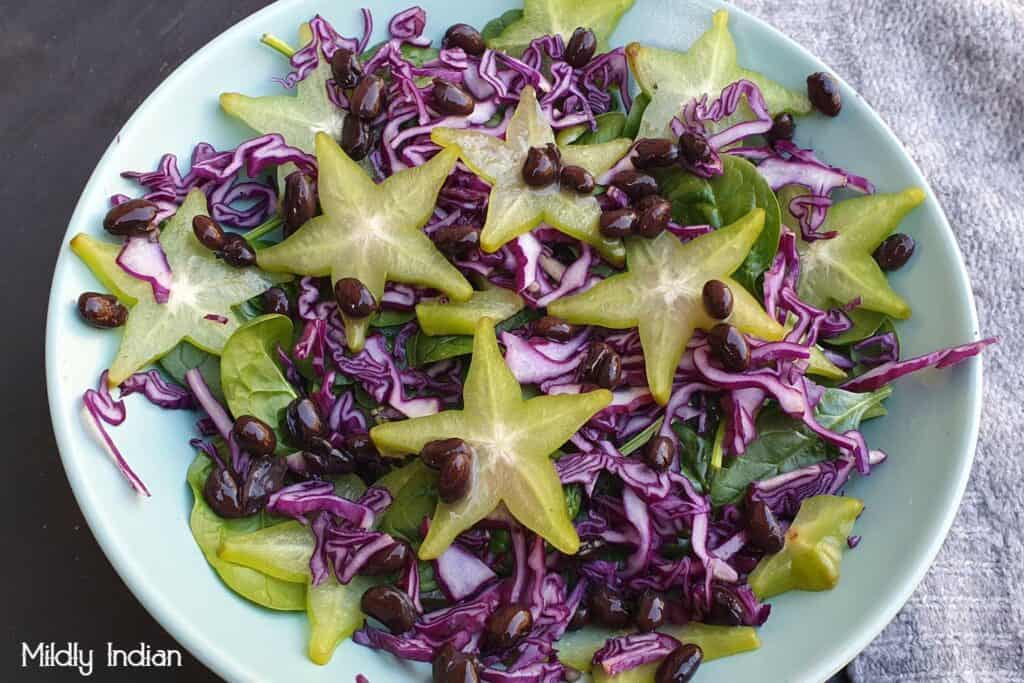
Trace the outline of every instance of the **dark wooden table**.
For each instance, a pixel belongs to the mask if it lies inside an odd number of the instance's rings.
[[[128,591],[97,546],[71,493],[58,456],[47,409],[43,368],[45,312],[53,266],[61,238],[77,198],[100,155],[135,108],[178,64],[233,23],[268,3],[263,0],[140,2],[123,0],[3,2],[0,13],[0,70],[4,79],[0,92],[0,153],[7,178],[0,186],[4,222],[0,296],[6,316],[2,341],[3,382],[0,421],[7,431],[3,497],[7,511],[0,519],[5,644],[0,654],[0,681],[55,681],[79,679],[75,670],[21,668],[22,643],[74,642],[96,651],[98,660],[108,641],[122,647],[180,648]],[[97,661],[93,680],[218,681],[217,677],[184,651],[182,669],[107,670]]]

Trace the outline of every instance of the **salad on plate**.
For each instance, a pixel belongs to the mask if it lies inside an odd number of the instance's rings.
[[[830,74],[810,74],[806,89],[792,90],[740,64],[724,10],[685,52],[608,41],[631,0],[528,0],[482,27],[450,25],[439,44],[425,36],[427,13],[415,6],[388,19],[386,40],[372,45],[373,16],[365,9],[360,37],[344,37],[321,15],[300,26],[297,46],[269,34],[261,42],[282,54],[279,96],[220,95],[221,109],[254,131],[232,150],[198,142],[185,169],[168,153],[153,171],[123,173],[141,186],[140,197],[114,196],[102,226],[114,239],[78,233],[70,244],[105,290],[82,293],[77,306],[83,321],[121,336],[117,351],[84,399],[85,415],[129,483],[144,497],[151,493],[117,446],[114,428],[128,418],[124,397],[136,392],[167,410],[196,410],[192,464],[181,471],[195,499],[189,523],[198,548],[227,589],[268,609],[307,613],[310,660],[325,665],[344,640],[430,665],[438,682],[555,683],[591,674],[596,681],[686,682],[709,661],[755,649],[773,597],[791,590],[825,591],[838,584],[843,554],[857,545],[855,522],[865,506],[843,492],[851,479],[882,471],[888,454],[867,444],[859,425],[883,417],[896,380],[911,372],[954,365],[996,341],[989,338],[907,359],[901,355],[898,324],[912,309],[886,278],[913,258],[916,241],[898,230],[902,219],[926,198],[920,187],[877,191],[868,178],[830,164],[800,144],[800,116],[838,116],[842,91]]]

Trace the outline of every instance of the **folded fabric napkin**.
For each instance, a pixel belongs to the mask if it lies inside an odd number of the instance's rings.
[[[928,575],[901,613],[847,670],[854,682],[899,681],[1024,681],[1024,475],[1024,383],[1019,363],[1024,354],[1024,188],[1024,3],[1019,0],[736,0],[736,4],[778,28],[814,53],[857,90],[894,130],[929,180],[953,227],[970,272],[984,335],[999,335],[1002,342],[984,352],[984,409],[976,460],[965,497],[948,539]],[[871,169],[854,169],[869,176]]]

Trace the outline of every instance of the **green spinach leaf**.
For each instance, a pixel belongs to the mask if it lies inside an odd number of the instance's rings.
[[[709,466],[712,459],[713,443],[708,438],[700,436],[691,428],[683,422],[678,420],[670,424],[679,441],[679,456],[680,470],[694,485],[698,492],[702,492],[708,488]]]
[[[510,25],[522,19],[524,13],[522,9],[510,9],[498,17],[486,23],[481,33],[485,42],[489,42],[498,36]]]
[[[891,395],[893,390],[891,386],[887,385],[872,392],[862,393],[851,392],[837,388],[830,388],[825,391],[815,410],[817,419],[821,425],[839,434],[857,428],[864,420],[886,414],[882,402]]]
[[[371,326],[377,328],[384,328],[403,325],[417,317],[415,311],[405,311],[385,310],[378,313],[370,323]]]
[[[611,141],[621,137],[626,121],[626,116],[619,112],[607,112],[596,117],[597,128],[593,130],[588,129],[575,140],[573,144],[599,144]]]
[[[624,137],[635,138],[638,134],[643,115],[651,100],[650,96],[646,93],[641,92],[634,98],[624,127],[620,134]]]
[[[447,359],[470,354],[472,352],[473,336],[467,335],[427,336],[420,331],[410,337],[406,346],[406,353],[410,366],[415,367]],[[536,309],[525,308],[516,314],[497,324],[495,329],[498,333],[519,328],[540,317],[542,313]]]
[[[419,529],[424,517],[432,517],[438,500],[437,483],[437,473],[418,460],[402,469],[409,471],[402,473],[408,475],[395,496],[394,500],[385,513],[380,524],[381,531],[404,538],[417,547],[420,541]]]
[[[885,314],[858,308],[846,313],[853,324],[849,330],[835,337],[829,338],[823,341],[830,346],[842,346],[862,340],[875,334],[889,318]]]
[[[170,352],[159,360],[160,365],[175,381],[186,386],[185,374],[189,370],[197,368],[214,395],[220,401],[224,402],[224,395],[221,384],[220,358],[216,356],[199,349],[187,342],[181,342]]]

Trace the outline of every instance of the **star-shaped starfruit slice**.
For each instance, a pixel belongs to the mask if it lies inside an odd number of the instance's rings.
[[[697,39],[685,53],[646,46],[635,42],[625,48],[632,73],[643,91],[652,98],[641,120],[639,137],[671,137],[669,125],[673,117],[678,116],[684,105],[705,94],[711,99],[717,98],[723,88],[741,79],[752,81],[759,87],[771,112],[775,114],[785,111],[796,114],[805,114],[811,111],[810,101],[803,93],[788,89],[757,72],[741,68],[738,63],[736,47],[728,28],[728,11],[720,10],[714,13],[711,28]],[[751,114],[745,105],[737,113],[716,125],[726,127]]]
[[[711,318],[703,307],[702,290],[707,281],[717,279],[729,285],[734,299],[733,311],[727,321],[745,333],[767,340],[779,340],[785,335],[785,328],[769,316],[754,297],[730,276],[742,263],[764,226],[764,209],[755,209],[731,225],[699,237],[685,244],[668,231],[653,240],[631,238],[626,241],[628,272],[610,277],[583,293],[556,300],[549,305],[549,313],[574,323],[598,325],[615,329],[638,328],[644,353],[646,374],[652,395],[662,406],[668,401],[672,388],[673,376],[695,329],[709,330],[721,321]]]
[[[836,237],[810,242],[798,241],[801,269],[797,293],[803,300],[817,307],[825,309],[860,298],[859,308],[901,319],[911,317],[911,307],[891,287],[872,254],[887,236],[894,232],[905,215],[925,200],[925,194],[920,188],[909,188],[899,193],[865,195],[838,202],[830,208],[820,232],[836,231]]]
[[[313,154],[315,147],[315,136],[322,132],[334,138],[340,138],[346,113],[330,101],[326,87],[327,81],[333,78],[330,66],[321,53],[316,69],[295,86],[296,94],[252,97],[237,93],[223,93],[220,97],[221,108],[228,114],[239,119],[261,134],[277,133],[283,136],[287,144]],[[308,25],[304,24],[300,27],[300,41],[307,45],[312,38]]]
[[[634,4],[634,0],[524,0],[522,17],[504,28],[500,34],[488,40],[488,47],[519,55],[532,40],[545,35],[560,35],[567,43],[577,27],[589,28],[595,34],[600,52],[607,49],[608,39],[624,13]]]
[[[169,300],[158,304],[149,285],[128,275],[115,261],[121,247],[80,233],[71,240],[71,247],[96,275],[130,310],[118,351],[110,368],[108,379],[111,386],[117,386],[138,370],[168,353],[181,341],[187,341],[207,352],[220,354],[227,340],[243,322],[233,308],[287,278],[266,273],[254,267],[234,268],[215,257],[214,253],[200,244],[193,233],[192,221],[195,216],[208,214],[206,197],[200,190],[193,190],[161,231],[159,241],[172,271]]]
[[[550,456],[593,416],[611,402],[612,394],[604,389],[581,394],[523,398],[521,387],[503,360],[490,318],[479,321],[474,336],[472,359],[463,394],[464,409],[445,411],[431,416],[379,424],[370,431],[372,439],[385,455],[417,454],[430,441],[460,437],[473,451],[469,492],[457,503],[438,502],[428,534],[418,552],[423,559],[435,559],[463,532],[496,510],[501,503],[517,521],[546,539],[553,546],[566,554],[576,553],[580,542],[569,515],[562,488]]]
[[[555,141],[550,124],[540,107],[533,87],[523,89],[520,101],[506,131],[505,140],[477,131],[437,127],[431,133],[432,140],[443,147],[457,150],[463,162],[476,174],[492,185],[486,219],[480,237],[481,247],[488,252],[494,252],[511,240],[543,222],[572,237],[591,244],[608,260],[621,264],[624,252],[621,241],[604,238],[599,231],[600,209],[596,198],[560,189],[557,182],[542,188],[528,186],[523,180],[522,170],[529,148],[544,146]],[[628,151],[631,141],[622,139],[596,145],[565,146],[560,149],[563,165],[581,165],[596,177],[606,171]]]
[[[404,170],[377,184],[327,134],[319,133],[316,138],[319,198],[323,213],[307,222],[283,242],[258,252],[258,263],[264,270],[314,276],[331,276],[332,284],[343,278],[357,278],[380,302],[387,280],[435,288],[457,301],[466,301],[474,293],[471,286],[420,229],[431,217],[439,190],[456,163],[458,153],[446,149],[421,166]],[[343,316],[349,350],[362,350],[371,317],[355,318]]]

